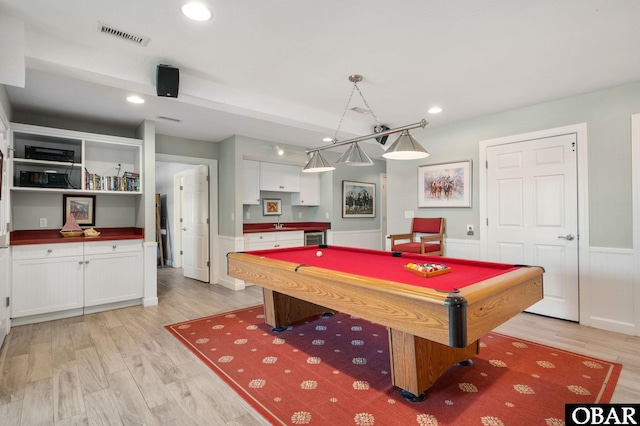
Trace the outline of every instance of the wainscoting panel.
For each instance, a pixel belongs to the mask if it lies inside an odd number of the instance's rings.
[[[218,272],[218,284],[219,284],[231,290],[241,290],[245,288],[245,284],[244,281],[228,276],[227,271],[227,253],[234,252],[244,251],[244,237],[238,237],[224,236],[220,235],[218,238],[218,257],[219,255],[218,263],[220,269]]]
[[[630,249],[592,248],[589,251],[588,277],[580,277],[580,286],[587,286],[581,294],[588,297],[580,301],[587,304],[581,312],[587,312],[588,318],[581,318],[581,323],[600,329],[632,335],[636,334],[638,326],[635,322],[635,308],[634,303],[637,297],[636,292],[640,290],[634,288],[634,251]]]
[[[447,239],[446,239],[445,240],[445,249],[444,256],[447,257],[477,260],[482,260],[481,255],[481,248],[480,241],[476,240]]]
[[[331,235],[328,239],[329,244],[340,246],[360,248],[379,250],[382,250],[382,234],[380,229],[373,230],[351,231],[332,231]]]

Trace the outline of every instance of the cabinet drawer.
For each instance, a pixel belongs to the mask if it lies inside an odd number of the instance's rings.
[[[14,260],[29,259],[36,259],[53,258],[73,256],[83,256],[83,243],[60,243],[56,244],[42,244],[18,246],[12,246],[12,257]]]
[[[263,233],[252,233],[244,234],[245,243],[262,243],[271,242],[275,243],[276,239],[276,232],[265,232]]]
[[[84,250],[84,255],[109,254],[118,253],[137,252],[142,251],[142,243],[137,240],[116,240],[114,241],[106,241],[85,243]]]

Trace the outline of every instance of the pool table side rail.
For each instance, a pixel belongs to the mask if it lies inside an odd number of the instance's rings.
[[[497,277],[491,278],[480,283],[460,289],[458,295],[466,299],[467,340],[471,342],[482,337],[487,333],[528,308],[537,302],[543,299],[543,267],[522,267]]]

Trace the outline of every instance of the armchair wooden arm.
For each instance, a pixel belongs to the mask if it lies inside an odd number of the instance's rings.
[[[391,246],[395,245],[397,240],[407,240],[412,241],[413,237],[413,233],[407,233],[403,234],[397,234],[389,235],[390,241],[391,239]]]

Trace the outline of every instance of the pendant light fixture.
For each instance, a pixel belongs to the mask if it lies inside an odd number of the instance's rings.
[[[383,157],[389,159],[415,159],[427,157],[429,154],[408,131],[420,127],[424,128],[428,123],[424,119],[416,123],[392,129],[385,126],[380,125],[378,119],[364,97],[357,84],[364,79],[361,75],[354,74],[349,76],[349,81],[353,83],[353,87],[331,144],[305,151],[312,156],[304,167],[302,172],[322,172],[336,169],[322,156],[319,151],[345,145],[352,144],[336,163],[353,166],[364,166],[373,165],[373,162],[359,146],[358,142],[374,138],[384,142],[389,135],[401,132],[400,136],[389,148]],[[367,108],[366,112],[370,112],[376,123],[375,132],[369,135],[358,137],[344,141],[338,142],[337,137],[353,94],[357,90]]]

